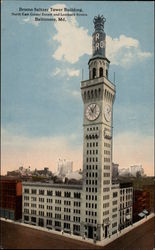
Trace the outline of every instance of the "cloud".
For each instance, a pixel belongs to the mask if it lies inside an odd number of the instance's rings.
[[[79,58],[85,54],[91,54],[91,45],[90,47],[91,41],[91,36],[88,35],[88,30],[83,27],[80,27],[75,17],[74,16],[72,17],[68,17],[66,18],[66,22],[61,22],[59,21],[54,23],[57,33],[54,35],[53,40],[59,43],[59,44],[56,50],[53,55],[53,57],[57,60],[63,60],[73,64],[74,63],[78,62]],[[56,8],[60,9],[66,7],[66,5],[62,4],[57,4],[51,7]]]
[[[154,152],[153,145],[154,145],[153,141],[153,137],[149,136],[144,136],[140,134],[132,132],[125,132],[127,133],[122,133],[115,136],[114,137],[113,150],[114,152],[113,157],[113,161],[118,163],[120,166],[120,168],[127,167],[137,164],[142,164],[145,173],[149,175],[153,175],[153,168],[154,162],[153,158]]]
[[[72,77],[78,77],[80,74],[80,70],[72,68],[68,68],[64,69],[64,68],[62,69],[57,67],[52,73],[51,76],[57,76],[57,75],[62,77],[67,76],[68,76],[67,80],[68,79]]]
[[[65,61],[73,64],[79,61],[80,57],[84,55],[84,54],[91,55],[92,47],[91,49],[92,43],[92,37],[88,35],[88,30],[81,26],[80,27],[74,15],[73,17],[67,17],[65,22],[58,22],[60,21],[54,23],[56,29],[56,33],[52,39],[59,43],[53,55],[53,58],[60,61]],[[111,63],[115,65],[119,65],[123,67],[130,67],[134,63],[138,61],[142,61],[152,56],[150,52],[141,51],[140,44],[138,40],[134,38],[125,36],[127,35],[122,34],[119,38],[113,38],[107,35],[106,39],[107,49],[107,56]],[[60,8],[67,7],[63,4],[57,4],[51,7]]]
[[[8,171],[18,169],[18,167],[22,165],[26,167],[31,165],[31,170],[36,168],[41,169],[46,166],[50,168],[50,170],[54,171],[56,170],[57,162],[59,158],[73,161],[73,165],[74,169],[78,169],[82,168],[82,146],[76,144],[77,135],[73,134],[66,136],[45,137],[37,138],[29,138],[22,136],[16,136],[3,129],[2,130],[2,145],[1,150],[2,148],[1,169],[3,175]]]
[[[149,52],[142,52],[140,48],[140,44],[138,40],[131,37],[128,37],[124,35],[120,35],[120,36],[121,37],[112,39],[110,36],[107,36],[106,40],[107,48],[107,57],[110,59],[111,63],[111,64],[118,65],[125,67],[127,67],[131,66],[134,62],[139,61],[141,61],[152,56],[153,55]]]

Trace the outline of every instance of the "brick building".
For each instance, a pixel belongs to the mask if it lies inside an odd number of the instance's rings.
[[[143,212],[145,209],[149,214],[151,210],[150,203],[150,193],[146,191],[142,190],[134,190],[133,195],[133,222],[135,222],[144,217],[146,215]]]
[[[14,220],[18,220],[22,218],[22,185],[21,180],[16,178],[6,177],[1,176],[0,183],[0,216],[6,218]]]

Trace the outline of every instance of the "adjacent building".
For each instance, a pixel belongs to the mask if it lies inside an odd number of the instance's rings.
[[[134,166],[130,166],[130,172],[132,176],[137,177],[139,175],[140,176],[144,176],[144,170],[142,166],[143,165],[132,165]]]
[[[42,226],[79,235],[97,240],[102,240],[116,233],[120,230],[120,220],[124,227],[128,225],[127,220],[131,221],[132,215],[132,210],[130,208],[132,197],[132,187],[125,186],[120,188],[119,184],[112,184],[112,165],[113,113],[113,106],[116,92],[115,85],[108,79],[110,62],[106,56],[106,35],[104,31],[104,26],[106,19],[102,16],[98,16],[94,18],[94,32],[92,36],[92,56],[89,60],[88,64],[89,68],[89,79],[81,82],[81,92],[83,103],[83,181],[82,185],[58,185],[50,183],[37,183],[27,182],[23,183],[23,222]],[[120,211],[120,199],[122,199],[123,210]]]
[[[0,186],[1,184],[0,191],[0,215],[1,217],[13,220],[20,220],[22,217],[22,185],[21,180],[16,178],[6,177],[1,176],[0,181]]]
[[[135,222],[139,220],[149,214],[151,210],[150,203],[150,192],[142,190],[143,189],[138,189],[140,190],[134,190],[133,195],[133,222]]]

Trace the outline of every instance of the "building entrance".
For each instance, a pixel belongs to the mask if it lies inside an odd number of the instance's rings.
[[[106,225],[105,228],[105,238],[107,238],[108,234],[108,225]]]
[[[93,228],[94,227],[90,226],[88,228],[88,238],[92,238],[93,240]]]

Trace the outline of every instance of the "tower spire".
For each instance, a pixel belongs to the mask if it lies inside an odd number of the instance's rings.
[[[95,16],[93,21],[94,25],[94,28],[95,30],[93,34],[92,48],[93,52],[92,50],[92,56],[94,57],[98,56],[103,57],[107,56],[105,54],[105,49],[106,35],[104,31],[104,24],[106,21],[106,19],[102,16],[104,15],[97,15],[99,16]]]

